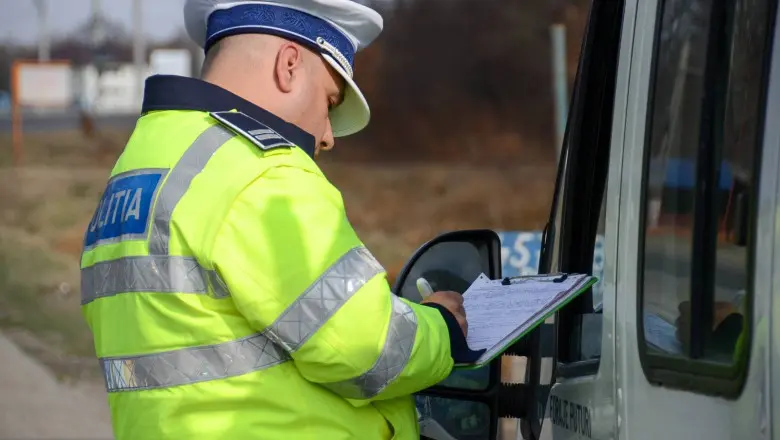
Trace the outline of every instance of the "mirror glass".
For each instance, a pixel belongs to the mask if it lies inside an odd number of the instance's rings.
[[[485,403],[424,396],[416,396],[420,434],[433,440],[490,440],[490,408]]]
[[[419,302],[423,299],[416,286],[416,280],[420,277],[425,278],[430,284],[434,291],[449,290],[463,293],[481,273],[490,274],[488,248],[480,248],[478,244],[467,242],[441,242],[430,247],[414,262],[406,278],[402,280],[398,295],[415,302]],[[486,366],[479,369],[453,372],[450,376],[436,385],[459,389],[480,390],[488,388],[490,381],[490,367]]]
[[[463,293],[482,272],[489,273],[487,249],[480,249],[476,244],[468,242],[443,242],[435,244],[424,251],[414,263],[400,288],[399,295],[414,302],[420,302],[422,298],[416,286],[416,280],[420,277],[424,277],[431,285],[434,291],[445,290],[451,290]]]

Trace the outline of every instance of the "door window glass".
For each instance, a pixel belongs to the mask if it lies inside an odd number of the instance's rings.
[[[658,43],[649,146],[649,167],[646,186],[643,295],[644,338],[650,348],[675,356],[682,356],[683,350],[677,332],[679,311],[683,304],[690,304],[694,205],[697,158],[696,154],[699,140],[705,65],[708,41],[708,26],[712,0],[697,1],[665,1],[660,20],[660,39]]]
[[[775,6],[771,0],[740,0],[724,3],[708,0],[668,1],[663,2],[651,103],[643,221],[641,314],[646,355],[685,360],[701,359],[726,365],[734,365],[743,353],[750,297],[752,234],[755,221],[756,187],[764,113],[770,25]],[[678,369],[674,366],[691,367],[689,363],[664,365],[664,369]],[[717,31],[726,28],[726,37]]]
[[[763,79],[769,57],[769,17],[773,14],[770,0],[739,0],[735,2],[730,53],[730,68],[728,72],[723,123],[722,161],[719,175],[720,189],[714,215],[717,219],[717,236],[716,267],[714,275],[713,335],[707,340],[706,357],[731,364],[738,351],[743,329],[750,288],[751,248],[748,236],[757,198],[756,186],[758,170],[764,114],[763,109],[766,90]]]

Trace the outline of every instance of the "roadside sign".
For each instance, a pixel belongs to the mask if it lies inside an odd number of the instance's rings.
[[[18,60],[13,63],[11,71],[11,97],[12,139],[14,164],[19,165],[23,159],[22,139],[23,135],[22,124],[22,107],[45,109],[54,109],[67,108],[72,104],[74,96],[73,89],[72,67],[69,61],[51,61],[43,62]]]
[[[20,106],[39,108],[66,108],[72,104],[73,96],[73,77],[71,65],[68,61],[52,62],[38,62],[16,61],[13,68],[13,79],[15,84],[12,90],[12,94]]]

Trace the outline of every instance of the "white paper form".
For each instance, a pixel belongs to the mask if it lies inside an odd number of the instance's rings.
[[[482,273],[463,295],[467,320],[469,324],[467,343],[472,350],[487,349],[478,362],[491,358],[498,352],[503,351],[508,343],[534,325],[557,305],[561,304],[567,297],[580,291],[586,283],[594,278],[584,275],[570,275],[562,282],[552,282],[557,276],[539,276],[521,277],[511,280],[511,284],[504,286],[500,280],[491,280]]]

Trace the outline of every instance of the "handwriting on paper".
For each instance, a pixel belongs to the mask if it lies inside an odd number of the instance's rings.
[[[489,356],[496,348],[501,349],[501,345],[534,324],[563,297],[583,282],[586,276],[572,276],[562,282],[552,282],[553,277],[530,277],[513,280],[510,285],[504,285],[498,280],[491,280],[482,274],[464,294],[464,306],[469,326],[467,341],[470,348],[474,350],[487,349]]]

